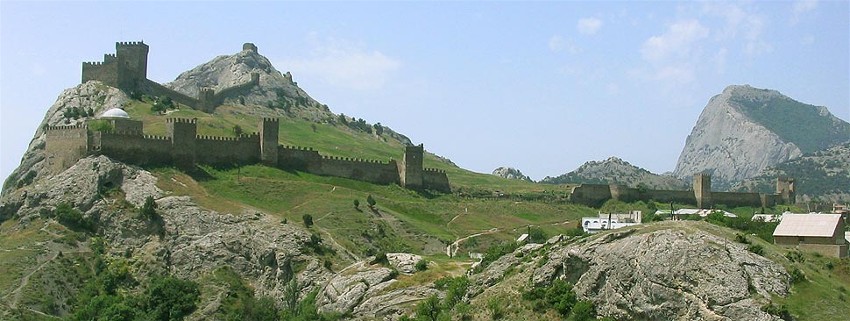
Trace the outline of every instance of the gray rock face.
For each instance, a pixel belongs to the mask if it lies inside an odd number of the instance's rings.
[[[637,187],[640,183],[651,189],[674,190],[683,190],[688,188],[688,183],[670,175],[660,175],[652,173],[644,169],[631,164],[626,161],[616,157],[611,157],[603,161],[591,161],[587,162],[574,171],[555,177],[546,177],[540,182],[555,184],[565,184],[569,183],[576,184],[580,183],[597,184],[618,184],[633,187]]]
[[[712,182],[721,187],[727,187],[743,179],[755,176],[764,168],[801,156],[805,150],[817,150],[828,147],[834,142],[846,141],[850,125],[834,117],[823,107],[817,107],[796,102],[776,91],[759,89],[744,85],[727,87],[722,93],[712,98],[703,110],[686,142],[674,172],[675,177],[686,179],[697,173],[706,172],[712,175]]]
[[[575,283],[574,289],[580,298],[594,301],[599,314],[617,319],[647,320],[780,320],[762,311],[760,306],[773,295],[786,296],[789,288],[789,276],[782,266],[747,250],[744,246],[696,229],[689,229],[688,225],[706,223],[680,222],[666,224],[670,227],[641,234],[634,231],[612,232],[590,240],[564,246],[556,245],[550,250],[545,264],[535,270],[532,279],[532,284],[547,284],[556,278],[564,278]]]
[[[77,119],[66,119],[63,115],[65,111],[75,107],[83,109],[91,108],[96,116],[107,110],[113,108],[120,108],[130,100],[124,93],[117,89],[106,86],[97,81],[90,81],[68,89],[61,93],[56,101],[48,110],[39,126],[22,159],[20,166],[14,170],[4,183],[1,196],[4,197],[12,191],[27,184],[22,180],[30,172],[36,174],[36,178],[45,175],[44,150],[46,138],[44,132],[44,126],[73,125],[81,124],[92,117],[81,117]]]
[[[308,119],[320,120],[333,115],[325,106],[319,103],[312,98],[294,82],[290,73],[283,74],[274,68],[267,58],[251,50],[244,50],[232,55],[222,55],[181,74],[172,82],[163,85],[192,97],[197,97],[201,88],[210,88],[218,92],[226,88],[243,84],[250,81],[252,72],[260,74],[259,85],[252,88],[247,94],[225,99],[225,104],[252,106],[259,106],[267,109],[270,104],[276,104],[282,101],[297,107],[289,109],[291,113],[297,114]]]
[[[519,180],[532,181],[531,178],[523,174],[520,170],[510,167],[497,167],[491,174],[504,178],[509,179],[515,179]]]
[[[408,274],[416,272],[416,268],[415,267],[416,263],[423,259],[421,256],[415,254],[405,253],[387,253],[387,258],[390,264],[400,272]]]

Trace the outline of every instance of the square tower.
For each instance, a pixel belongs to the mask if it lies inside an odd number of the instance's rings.
[[[781,197],[783,204],[792,204],[796,202],[795,185],[794,187],[795,182],[794,179],[785,177],[777,177],[776,182],[776,193]]]
[[[405,149],[404,157],[400,165],[401,168],[400,173],[400,179],[402,187],[415,190],[423,188],[423,167],[424,145],[421,144],[417,146],[406,146]]]
[[[173,118],[168,118],[166,121],[166,128],[167,134],[171,139],[171,156],[178,167],[185,168],[191,168],[195,162],[195,145],[197,133],[197,119]]]
[[[711,189],[711,178],[709,174],[701,173],[694,175],[693,187],[694,191],[694,195],[697,203],[697,207],[701,209],[709,208],[712,204]]]
[[[118,76],[118,88],[128,90],[135,89],[146,79],[147,65],[147,61],[149,49],[148,45],[141,42],[116,42],[116,56]]]
[[[275,118],[263,118],[258,126],[260,138],[260,159],[263,164],[269,166],[278,166],[278,153],[277,149],[278,145],[279,125],[279,119]]]

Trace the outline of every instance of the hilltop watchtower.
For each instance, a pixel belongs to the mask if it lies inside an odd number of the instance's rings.
[[[150,47],[142,42],[116,42],[116,54],[105,54],[102,62],[84,62],[82,65],[82,82],[93,80],[98,80],[109,86],[115,87],[127,91],[131,91],[136,89],[146,80],[148,51]]]
[[[400,164],[400,180],[402,187],[413,189],[423,189],[423,167],[424,145],[421,144],[417,146],[406,146],[403,160]]]
[[[697,207],[701,209],[707,208],[712,205],[711,184],[711,178],[709,174],[701,173],[694,175],[693,187],[694,191],[694,195],[697,203]]]
[[[197,119],[173,118],[168,118],[166,121],[166,128],[167,134],[171,137],[172,151],[172,156],[175,162],[178,167],[189,168],[195,164],[195,150],[197,131]]]

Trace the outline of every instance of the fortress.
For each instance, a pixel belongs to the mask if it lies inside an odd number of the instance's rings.
[[[105,54],[102,62],[83,62],[82,67],[82,83],[91,80],[97,80],[109,86],[120,89],[127,93],[142,93],[154,96],[168,96],[174,101],[197,110],[211,112],[222,103],[225,97],[250,89],[259,84],[259,73],[252,73],[250,81],[242,84],[223,89],[218,92],[209,88],[199,88],[199,97],[191,97],[166,87],[156,82],[147,79],[147,62],[149,46],[141,42],[116,42],[116,54]],[[257,47],[250,43],[245,43],[242,49],[257,52]]]
[[[711,208],[716,205],[722,205],[735,207],[740,206],[767,207],[783,204],[793,204],[795,200],[795,188],[793,179],[785,178],[776,178],[776,194],[724,192],[715,192],[711,190],[711,177],[707,174],[695,174],[693,182],[693,190],[688,191],[668,190],[656,190],[633,188],[621,185],[612,184],[608,185],[600,184],[582,184],[572,188],[570,198],[571,202],[594,206],[598,206],[610,199],[619,200],[625,202],[646,201],[652,200],[667,203],[671,202],[689,204],[694,204],[699,208],[704,209]]]
[[[143,122],[130,119],[122,110],[114,109],[102,114],[101,119],[108,121],[114,130],[108,131],[90,131],[86,125],[66,126],[47,126],[46,131],[46,158],[48,166],[57,171],[66,169],[82,158],[91,155],[104,155],[126,163],[140,165],[174,165],[184,168],[200,163],[205,164],[230,166],[260,163],[287,170],[296,170],[321,175],[347,178],[379,184],[398,184],[403,187],[415,190],[432,190],[447,193],[452,192],[445,171],[423,167],[424,145],[406,146],[401,163],[391,159],[387,162],[326,156],[321,155],[311,148],[278,145],[279,121],[273,118],[263,118],[258,125],[259,133],[245,134],[233,137],[197,136],[197,119],[169,118],[166,124],[167,136],[143,135]]]

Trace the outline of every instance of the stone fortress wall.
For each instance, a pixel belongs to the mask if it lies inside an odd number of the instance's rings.
[[[147,61],[149,46],[141,42],[116,42],[116,54],[105,54],[102,62],[83,62],[82,67],[82,82],[93,80],[100,81],[109,86],[123,90],[128,93],[134,92],[148,94],[154,96],[167,96],[177,103],[182,104],[194,109],[210,112],[222,103],[226,97],[259,85],[259,73],[251,73],[251,80],[245,83],[223,89],[217,92],[209,88],[200,88],[198,97],[191,97],[166,87],[147,78]],[[257,53],[257,47],[250,43],[243,44],[243,50],[250,50]]]
[[[380,184],[398,184],[406,188],[417,190],[433,190],[447,193],[451,192],[446,172],[439,170],[422,168],[422,161],[424,154],[423,145],[405,147],[404,160],[413,159],[420,160],[415,162],[403,162],[404,166],[393,160],[385,162],[369,160],[324,156],[311,148],[278,145],[279,120],[272,118],[260,119],[259,133],[244,134],[237,137],[197,136],[197,119],[169,118],[166,123],[167,136],[157,136],[143,135],[142,122],[128,119],[106,119],[113,127],[113,131],[89,131],[85,125],[71,126],[51,126],[46,128],[46,153],[49,166],[58,171],[70,167],[79,159],[89,155],[105,155],[126,163],[140,165],[176,165],[180,167],[189,167],[199,163],[213,165],[233,166],[259,163],[287,170],[298,170],[319,175],[340,177]]]
[[[610,184],[582,184],[572,188],[570,198],[571,202],[594,206],[598,206],[611,199],[618,200],[625,202],[648,201],[652,200],[658,202],[667,203],[671,202],[695,205],[699,208],[711,208],[715,205],[720,205],[736,207],[741,206],[768,207],[783,204],[793,204],[795,200],[794,179],[778,177],[776,186],[777,192],[773,194],[726,192],[717,192],[711,191],[711,183],[710,176],[706,174],[695,174],[692,191],[641,189],[633,188],[622,185]]]

